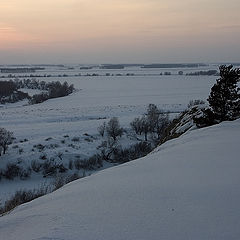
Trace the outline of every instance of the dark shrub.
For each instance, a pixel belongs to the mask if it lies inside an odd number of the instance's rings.
[[[31,163],[31,167],[33,171],[37,173],[41,170],[42,166],[42,164],[35,160],[32,160]]]
[[[68,170],[63,164],[59,164],[61,165],[58,165],[59,172],[62,173],[66,172]]]
[[[48,160],[44,162],[42,166],[43,170],[43,173],[44,177],[53,175],[57,173],[58,166],[57,165],[53,160]]]
[[[220,77],[211,89],[211,91],[210,95],[208,99],[209,104],[215,116],[216,120],[223,121],[229,120],[233,120],[239,117],[240,115],[240,88],[238,87],[238,83],[240,80],[240,69],[232,69],[233,67],[232,65],[228,66],[223,65],[219,67],[220,73]]]
[[[24,180],[30,177],[31,173],[31,169],[29,167],[26,171],[26,169],[22,169],[20,173],[20,179],[23,180]]]
[[[33,200],[48,193],[49,191],[49,187],[41,187],[40,189],[36,190],[20,190],[15,193],[9,200],[5,202],[5,205],[1,208],[0,209],[0,214],[2,214],[8,212],[18,206],[22,204]]]
[[[73,169],[73,161],[71,160],[69,160],[68,168],[71,170]]]
[[[193,117],[193,121],[196,123],[197,127],[204,127],[213,125],[217,123],[218,123],[220,122],[216,120],[216,116],[212,111],[212,110],[208,108],[209,109],[204,109],[200,110],[202,111],[202,116],[198,117],[197,115],[197,117]]]
[[[17,86],[14,82],[10,81],[0,81],[0,96],[7,96],[11,94],[15,91],[17,90]]]
[[[123,134],[123,128],[121,128],[119,122],[118,118],[114,117],[112,118],[111,118],[107,124],[106,129],[106,131],[109,137],[113,138],[114,142],[117,138],[117,137],[121,137]]]
[[[54,180],[52,184],[54,186],[54,190],[56,190],[60,188],[65,185],[65,180],[63,176],[57,176]]]
[[[70,182],[74,181],[80,178],[81,178],[78,173],[74,173],[74,174],[68,176],[65,181],[66,184]]]
[[[48,98],[49,100],[49,97],[47,93],[39,93],[41,94],[36,94],[32,96],[32,97],[29,101],[30,104],[36,104],[41,103],[47,100]]]
[[[4,175],[7,179],[12,180],[16,177],[20,175],[21,171],[21,169],[17,164],[13,163],[9,163],[8,165],[7,163],[6,171],[5,169]]]

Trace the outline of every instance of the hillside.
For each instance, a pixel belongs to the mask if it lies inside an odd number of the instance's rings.
[[[72,240],[79,239],[90,240],[97,239],[102,240],[143,239],[179,239],[200,239],[238,239],[240,235],[239,225],[240,221],[239,203],[240,195],[239,184],[240,180],[239,169],[240,165],[239,156],[240,120],[232,122],[227,122],[207,128],[191,131],[178,138],[167,142],[146,157],[120,166],[105,170],[93,175],[66,185],[62,189],[21,206],[16,209],[9,214],[0,218],[0,239],[13,240],[20,239],[57,239]]]

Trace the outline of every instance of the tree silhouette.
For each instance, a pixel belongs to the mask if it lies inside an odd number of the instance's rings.
[[[229,66],[223,65],[219,67],[220,73],[220,77],[211,89],[211,92],[209,97],[208,100],[210,107],[211,107],[216,119],[220,121],[231,120],[233,120],[240,116],[240,95],[239,91],[238,82],[240,79],[240,69],[233,69],[232,65]]]

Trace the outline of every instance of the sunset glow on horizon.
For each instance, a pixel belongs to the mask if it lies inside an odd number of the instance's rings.
[[[94,63],[101,62],[179,62],[222,61],[240,61],[240,46],[239,42],[240,36],[240,2],[236,0],[225,1],[221,0],[184,0],[180,1],[166,0],[65,0],[2,0],[0,4],[0,47],[1,63],[61,62],[90,62]]]

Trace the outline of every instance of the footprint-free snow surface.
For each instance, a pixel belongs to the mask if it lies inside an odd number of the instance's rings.
[[[239,148],[240,130],[240,120],[232,122],[226,122],[218,125],[203,129],[191,131],[177,139],[169,141],[144,158],[116,167],[102,171],[89,177],[73,182],[50,194],[18,207],[10,213],[0,218],[0,240],[31,240],[49,239],[74,240],[78,239],[91,240],[117,240],[134,239],[141,240],[192,239],[196,240],[215,239],[240,239],[240,210],[239,206],[240,192],[240,176],[239,172],[240,166]]]

